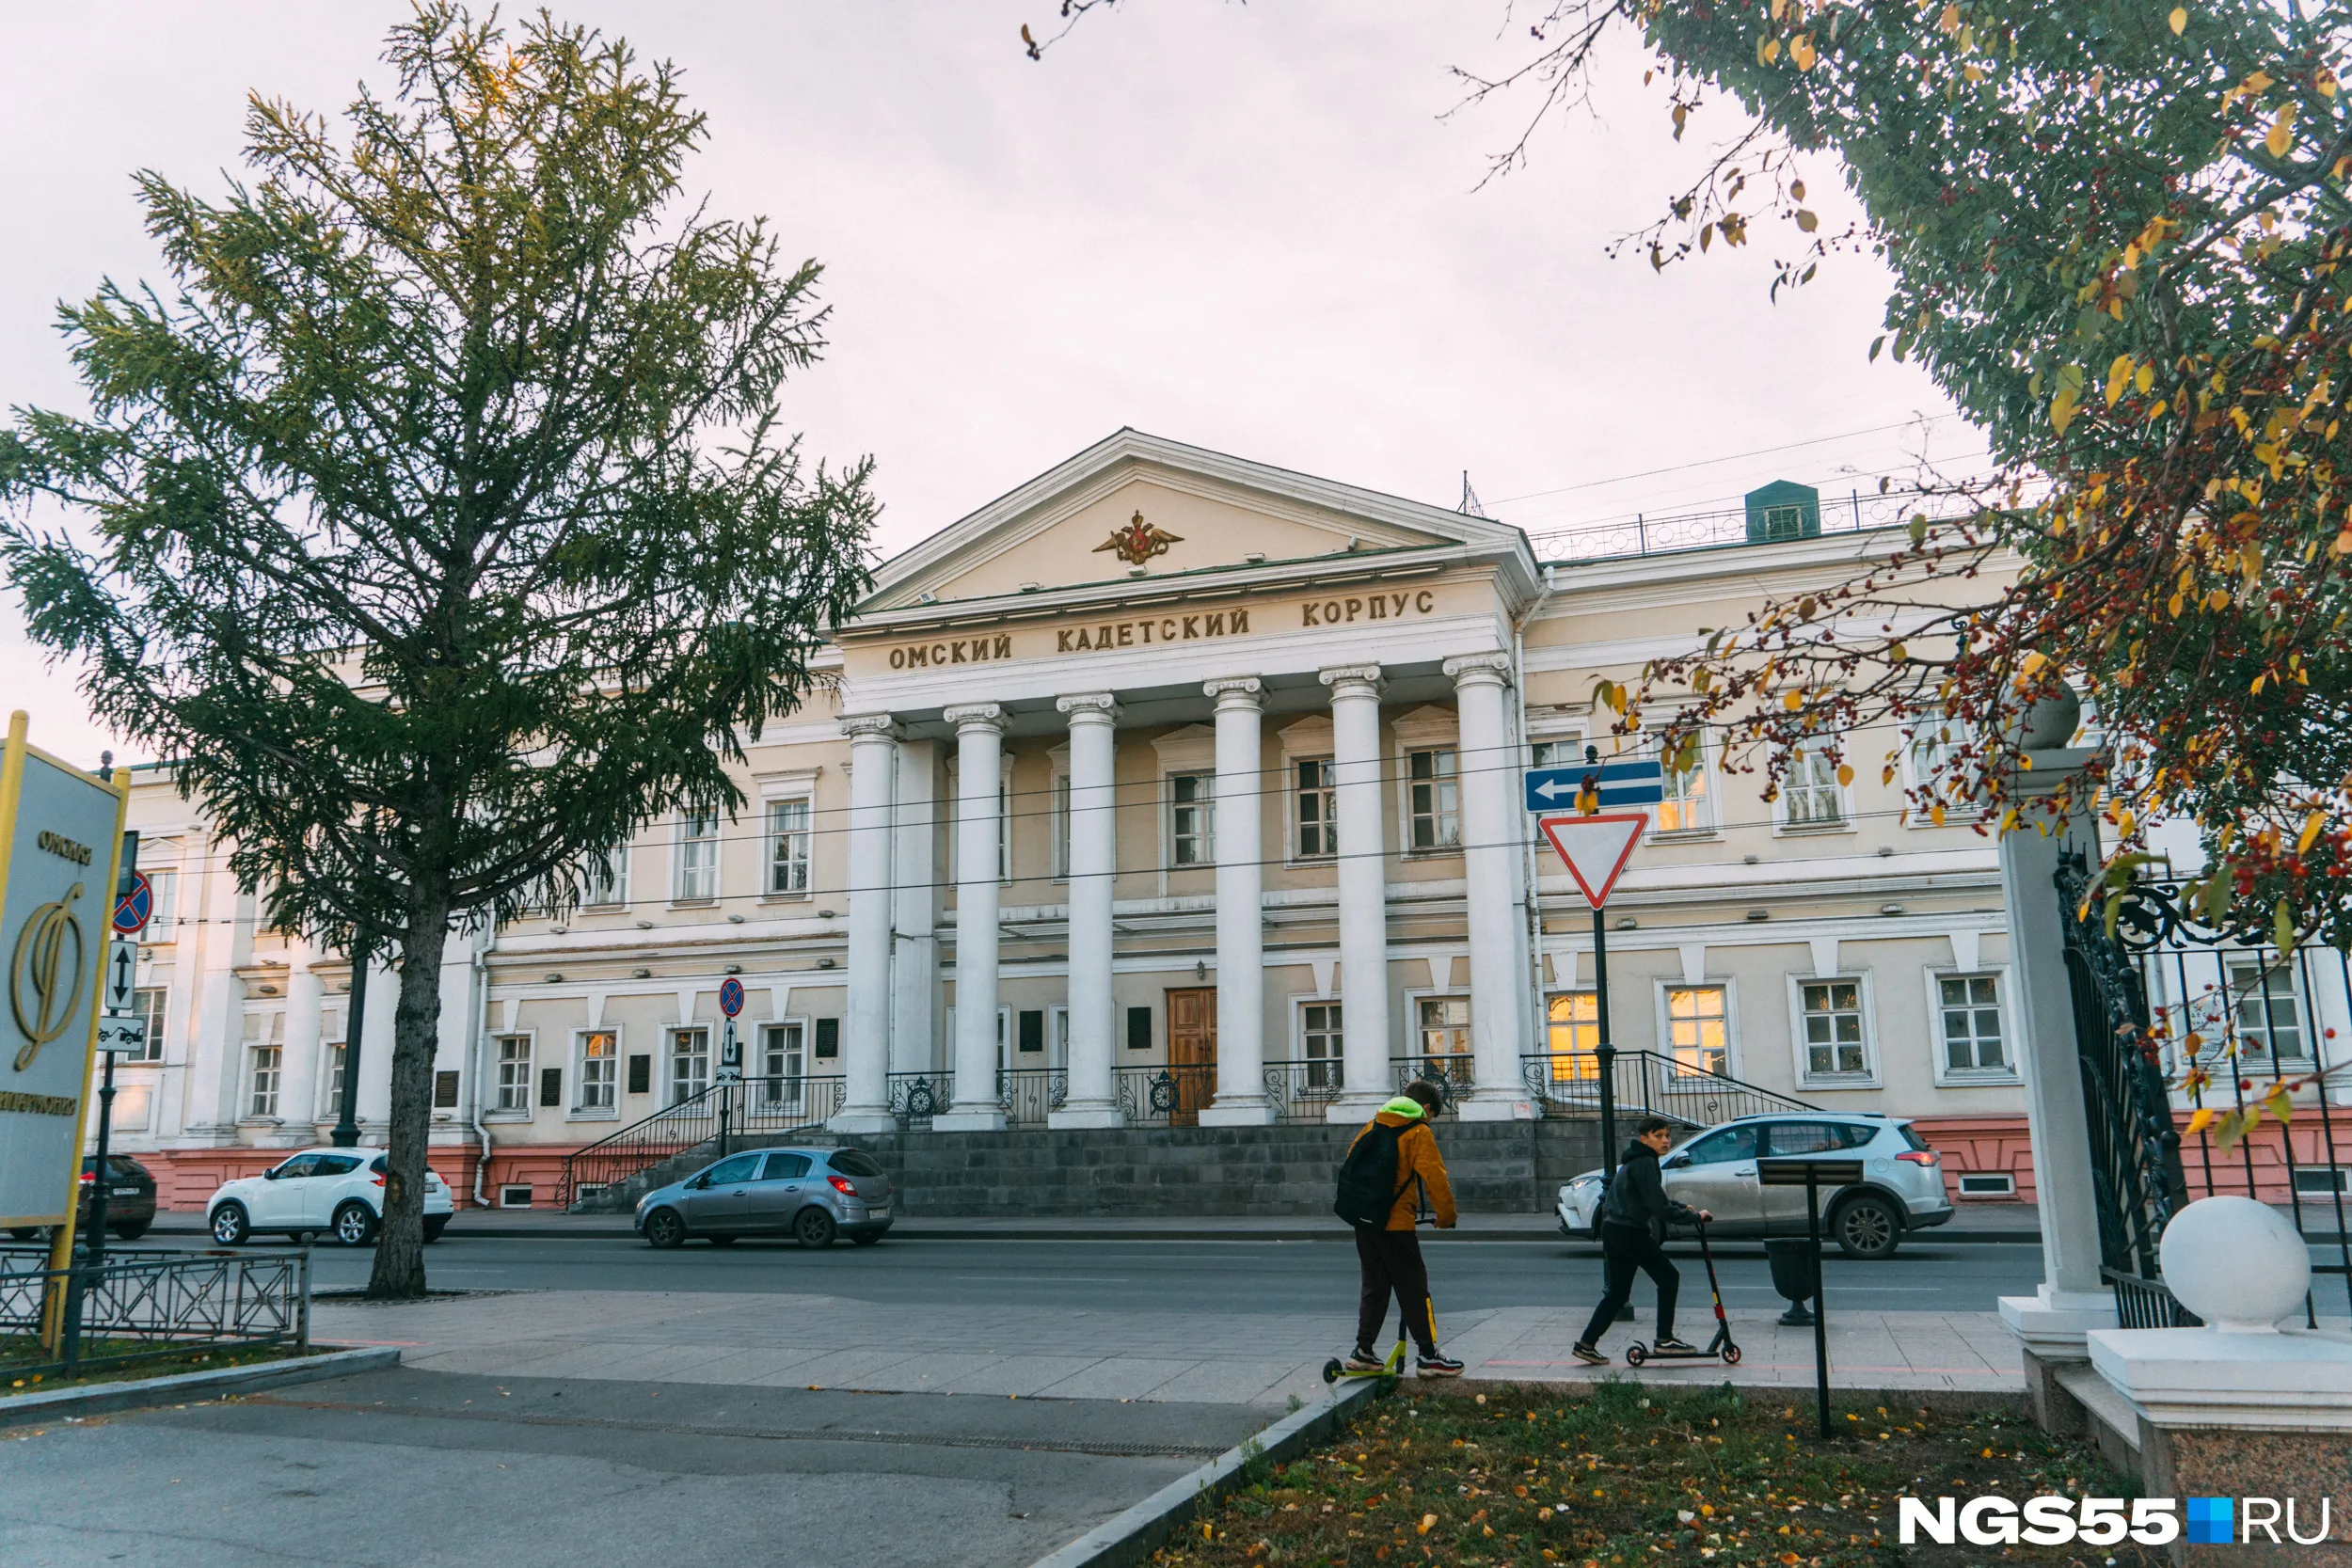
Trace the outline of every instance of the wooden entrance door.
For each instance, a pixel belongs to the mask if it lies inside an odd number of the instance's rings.
[[[1215,1093],[1216,1052],[1216,987],[1169,989],[1165,992],[1168,1060],[1176,1098],[1169,1116],[1171,1125],[1198,1125],[1200,1111],[1211,1102]]]

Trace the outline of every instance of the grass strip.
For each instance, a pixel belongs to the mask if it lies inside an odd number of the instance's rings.
[[[155,1348],[152,1340],[85,1338],[79,1356],[86,1367],[70,1379],[54,1371],[55,1358],[34,1337],[0,1338],[0,1402],[9,1396],[143,1379],[202,1370],[215,1370],[292,1358],[301,1354],[292,1342],[247,1345],[213,1345],[167,1355],[146,1354]]]
[[[1368,1563],[1563,1564],[1592,1568],[1687,1564],[1716,1568],[1855,1568],[1899,1563],[1950,1565],[2003,1560],[2105,1568],[2153,1568],[2168,1560],[2161,1548],[1897,1545],[1896,1497],[1997,1494],[2020,1501],[2038,1493],[2128,1497],[2137,1490],[2084,1446],[2048,1437],[2022,1414],[1937,1412],[1884,1395],[1832,1397],[1837,1431],[1826,1443],[1814,1436],[1812,1405],[1771,1389],[1681,1389],[1610,1381],[1586,1393],[1518,1387],[1406,1389],[1370,1405],[1332,1442],[1287,1465],[1267,1465],[1152,1558],[1171,1568],[1359,1568]]]

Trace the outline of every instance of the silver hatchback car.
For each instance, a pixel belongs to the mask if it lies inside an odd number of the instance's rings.
[[[1906,1122],[1854,1113],[1786,1113],[1739,1118],[1694,1133],[1661,1160],[1661,1180],[1667,1197],[1713,1213],[1712,1236],[1803,1235],[1806,1225],[1806,1196],[1804,1187],[1764,1187],[1758,1180],[1757,1158],[1808,1156],[1863,1161],[1863,1181],[1821,1194],[1823,1228],[1850,1258],[1883,1259],[1892,1255],[1908,1232],[1944,1225],[1954,1216],[1937,1153]],[[1590,1171],[1561,1186],[1556,1210],[1564,1235],[1592,1237],[1603,1189],[1602,1172]]]
[[[893,1189],[888,1176],[870,1155],[855,1148],[762,1148],[726,1156],[684,1180],[648,1192],[635,1206],[635,1227],[654,1248],[675,1248],[692,1236],[724,1245],[744,1235],[790,1235],[805,1247],[829,1247],[839,1235],[864,1246],[879,1242],[893,1222]]]

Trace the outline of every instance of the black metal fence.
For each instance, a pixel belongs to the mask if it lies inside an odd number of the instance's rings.
[[[707,1148],[715,1159],[740,1139],[756,1136],[763,1141],[819,1128],[845,1103],[846,1080],[839,1074],[792,1074],[717,1083],[574,1153],[565,1160],[558,1205],[564,1208],[596,1196],[657,1164]]]
[[[1647,1050],[1616,1050],[1609,1066],[1609,1081],[1620,1127],[1629,1116],[1658,1115],[1693,1128],[1741,1117],[1775,1113],[1818,1111],[1820,1107],[1756,1086],[1672,1055]],[[1603,1069],[1598,1052],[1560,1051],[1525,1055],[1521,1060],[1523,1087],[1552,1115],[1597,1116]]]
[[[2266,928],[2208,927],[2173,882],[2150,879],[2106,893],[2097,887],[2084,853],[2063,863],[2057,882],[2090,1148],[2103,1266],[2127,1326],[2175,1326],[2196,1322],[2162,1284],[2159,1247],[2165,1227],[2186,1203],[2213,1195],[2245,1196],[2281,1208],[2305,1240],[2334,1254],[2313,1261],[2314,1274],[2341,1275],[2352,1307],[2352,1239],[2345,1223],[2352,1176],[2338,1147],[2345,1075],[2327,1076],[2345,1062],[2338,1024],[2352,1018],[2352,971],[2344,953],[2302,947],[2281,954]],[[2316,1325],[2316,1303],[2306,1300],[2306,1321]]]
[[[102,1370],[216,1347],[288,1344],[302,1352],[309,1348],[310,1291],[310,1250],[173,1252],[159,1249],[110,1250],[99,1263],[52,1271],[45,1247],[0,1247],[0,1343],[12,1353],[7,1368],[13,1378]],[[45,1359],[34,1349],[52,1312],[64,1314],[59,1355]],[[32,1349],[28,1359],[12,1358]]]

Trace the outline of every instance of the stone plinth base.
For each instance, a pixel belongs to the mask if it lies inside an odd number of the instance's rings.
[[[825,1125],[828,1132],[847,1136],[862,1136],[898,1132],[898,1120],[885,1109],[872,1111],[846,1110],[829,1118]]]
[[[2086,1336],[2094,1331],[2115,1328],[2118,1321],[2113,1295],[2106,1291],[2063,1291],[2044,1282],[2033,1296],[1999,1297],[1998,1307],[2005,1324],[2017,1336],[2025,1349],[2045,1361],[2087,1360]]]
[[[1456,1108],[1457,1117],[1464,1122],[1526,1121],[1536,1119],[1537,1113],[1534,1102],[1526,1098],[1501,1093],[1490,1096],[1481,1092],[1462,1101]]]
[[[1271,1106],[1262,1102],[1255,1104],[1214,1104],[1200,1111],[1199,1122],[1201,1127],[1262,1127],[1273,1125],[1274,1114]]]
[[[1005,1131],[1008,1119],[1001,1109],[975,1111],[951,1111],[935,1116],[931,1124],[933,1131],[954,1132],[985,1132]]]
[[[2251,1334],[2222,1333],[2209,1328],[2097,1330],[2088,1336],[2090,1361],[2098,1373],[2156,1426],[2343,1432],[2352,1438],[2352,1341],[2328,1335],[2297,1331]]]
[[[1093,1129],[1117,1129],[1125,1125],[1124,1115],[1115,1106],[1105,1104],[1092,1107],[1072,1107],[1050,1112],[1048,1117],[1048,1128],[1055,1130]]]

